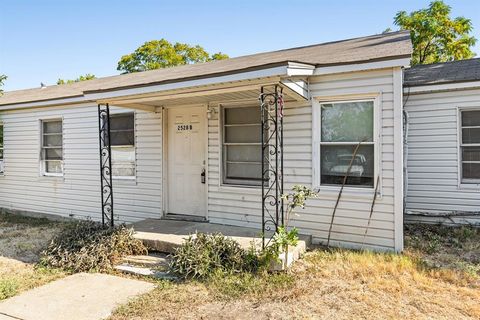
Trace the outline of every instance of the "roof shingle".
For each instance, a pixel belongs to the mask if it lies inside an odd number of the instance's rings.
[[[295,48],[244,56],[218,61],[148,71],[100,78],[83,82],[7,92],[0,99],[0,105],[12,104],[80,96],[89,91],[105,91],[127,87],[141,86],[180,81],[197,78],[206,78],[221,74],[236,73],[246,70],[265,67],[272,65],[289,62],[297,62],[319,66],[324,66],[368,62],[407,57],[411,56],[412,48],[409,31],[401,31],[370,36]]]

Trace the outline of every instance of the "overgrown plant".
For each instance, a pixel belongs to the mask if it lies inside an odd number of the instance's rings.
[[[289,228],[289,224],[291,220],[292,216],[297,208],[302,208],[304,210],[307,199],[317,197],[317,193],[306,186],[300,185],[296,185],[292,188],[292,192],[281,196],[286,206],[286,211],[284,225],[278,227],[276,232],[273,237],[273,242],[270,249],[274,252],[276,257],[283,251],[285,254],[284,268],[288,266],[288,261],[289,247],[297,245],[299,240],[297,227]]]
[[[122,257],[127,255],[146,254],[147,250],[141,241],[133,237],[133,230],[128,228],[124,225],[120,225],[113,228],[103,226],[99,223],[91,221],[78,221],[66,227],[60,234],[55,237],[47,248],[42,254],[40,265],[62,269],[73,272],[104,271],[110,270]]]
[[[213,234],[198,233],[188,237],[181,246],[177,248],[171,256],[170,271],[178,276],[182,278],[205,279],[219,272],[231,274],[246,272],[253,272],[257,270],[259,266],[259,260],[254,250],[245,250],[234,240],[219,233]]]

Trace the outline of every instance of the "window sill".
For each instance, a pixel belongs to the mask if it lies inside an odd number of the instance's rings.
[[[225,184],[221,184],[219,187],[219,191],[230,192],[234,191],[237,192],[237,191],[242,193],[258,195],[261,191],[261,186],[249,186],[243,185]]]
[[[122,177],[118,176],[117,177],[113,176],[112,179],[113,183],[117,183],[121,185],[136,185],[137,183],[136,176],[126,176]]]
[[[356,198],[365,198],[372,199],[375,191],[374,188],[364,188],[348,187],[344,187],[342,192],[342,196],[348,196]],[[341,188],[341,186],[317,186],[313,189],[319,193],[319,198],[324,197],[332,198],[337,198]],[[382,199],[381,185],[377,195],[377,199]]]
[[[478,183],[461,183],[458,187],[458,189],[463,190],[467,189],[468,190],[480,190],[480,182]]]

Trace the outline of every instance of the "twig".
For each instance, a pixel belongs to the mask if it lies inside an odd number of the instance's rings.
[[[360,141],[354,150],[351,161],[350,160],[349,166],[345,175],[343,179],[343,182],[340,189],[332,215],[332,216],[329,228],[327,242],[327,247],[330,247],[329,246],[333,224],[336,212],[343,190],[349,176],[351,168],[355,159],[357,153],[359,149],[361,144],[364,141]]]
[[[377,176],[377,179],[375,188],[374,195],[371,206],[370,211],[370,213],[367,225],[362,242],[361,249],[363,249],[363,248],[368,231],[371,221],[375,204],[376,201],[378,188],[380,180],[380,176]]]

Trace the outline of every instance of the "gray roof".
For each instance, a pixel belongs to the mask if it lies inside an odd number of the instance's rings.
[[[404,79],[404,86],[408,87],[426,85],[443,84],[450,83],[474,81],[480,81],[480,58],[475,59],[461,60],[448,62],[414,66],[405,70]]]
[[[71,97],[81,96],[86,92],[95,92],[113,90],[125,88],[175,82],[192,79],[205,78],[220,75],[238,73],[245,71],[259,69],[291,62],[296,62],[320,66],[324,66],[370,62],[399,58],[410,57],[412,50],[409,31],[401,31],[370,36],[295,48],[244,56],[218,61],[188,65],[101,78],[77,83],[51,86],[42,89],[38,88],[7,92],[0,99],[0,105],[39,101]]]

